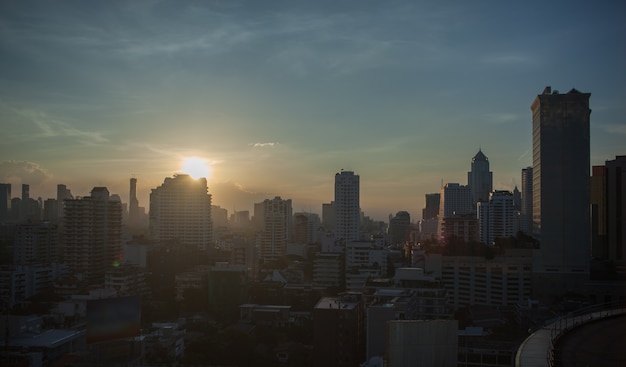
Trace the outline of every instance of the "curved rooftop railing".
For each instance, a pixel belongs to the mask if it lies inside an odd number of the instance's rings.
[[[536,331],[527,338],[519,347],[515,359],[515,367],[556,367],[555,345],[559,338],[567,332],[586,323],[610,317],[626,314],[626,306],[617,302],[598,304],[582,308],[555,319],[547,320],[542,328]]]

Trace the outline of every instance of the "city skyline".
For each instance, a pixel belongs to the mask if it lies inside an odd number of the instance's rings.
[[[472,157],[481,149],[489,159],[494,190],[521,188],[521,170],[532,165],[532,120],[530,105],[547,85],[565,94],[572,88],[591,94],[591,165],[600,165],[624,153],[626,82],[626,52],[620,45],[626,32],[626,4],[614,3],[599,5],[576,1],[564,6],[534,2],[507,4],[488,2],[449,4],[401,1],[370,4],[359,2],[241,2],[186,4],[175,2],[110,2],[97,4],[33,2],[0,3],[0,58],[0,117],[4,138],[0,143],[0,182],[30,185],[31,197],[54,198],[57,184],[65,184],[75,196],[88,196],[91,188],[103,185],[129,203],[129,178],[136,177],[139,206],[149,208],[149,192],[175,173],[182,173],[185,158],[198,157],[212,168],[207,184],[214,203],[228,210],[252,210],[253,204],[277,196],[293,200],[293,210],[321,213],[322,204],[333,200],[333,176],[344,168],[360,175],[361,207],[365,214],[381,221],[401,210],[411,213],[411,221],[420,220],[426,194],[439,192],[443,182],[466,185]]]

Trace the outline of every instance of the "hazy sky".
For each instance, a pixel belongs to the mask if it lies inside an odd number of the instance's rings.
[[[531,165],[531,101],[548,85],[564,93],[573,88],[591,93],[591,161],[595,166],[626,152],[626,3],[622,1],[456,1],[258,1],[0,1],[0,182],[31,184],[31,197],[55,197],[57,183],[67,184],[74,195],[85,196],[95,186],[106,186],[127,201],[130,177],[137,177],[140,206],[149,207],[148,192],[181,169],[183,157],[198,156],[210,163],[209,191],[215,203],[231,211],[251,209],[253,203],[274,196],[293,199],[294,210],[321,211],[321,203],[333,200],[334,174],[342,169],[354,170],[361,178],[361,205],[366,214],[378,219],[405,209],[414,220],[421,218],[425,193],[438,192],[442,181],[466,184],[472,156],[482,147],[494,174],[494,189],[511,189],[520,183],[521,168]],[[19,196],[19,186],[13,186],[13,196]]]

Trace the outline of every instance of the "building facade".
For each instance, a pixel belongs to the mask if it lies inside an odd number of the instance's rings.
[[[506,238],[515,236],[517,227],[514,205],[514,197],[511,192],[504,190],[496,190],[491,193],[488,202],[479,202],[477,205],[477,211],[479,231],[479,238],[481,242],[489,246],[494,245],[496,238]]]
[[[472,201],[474,204],[480,201],[485,201],[489,200],[489,195],[493,189],[493,173],[489,169],[489,163],[488,158],[484,155],[480,149],[478,152],[472,159],[471,166],[471,170],[468,174],[468,185],[471,191]]]
[[[522,169],[521,178],[521,211],[520,230],[528,235],[532,235],[533,224],[533,179],[532,181],[533,171],[532,167],[527,167]]]
[[[557,275],[547,282],[539,280],[538,284],[562,288],[564,292],[568,289],[575,289],[578,285],[568,282],[578,276],[582,280],[589,273],[590,245],[590,114],[589,101],[590,93],[582,93],[574,89],[563,95],[547,86],[542,94],[538,95],[531,105],[532,116],[533,166],[533,235],[540,243],[540,259],[534,272]]]
[[[83,274],[90,281],[100,282],[104,280],[105,271],[122,260],[122,203],[110,195],[107,187],[94,187],[91,192],[91,196],[64,200],[63,237],[65,257],[64,261],[69,265],[70,271]]]
[[[441,190],[440,198],[441,198],[440,208],[438,218],[438,230],[440,239],[445,239],[445,234],[444,219],[456,216],[470,214],[474,213],[475,209],[473,204],[471,191],[469,186],[461,185],[457,183],[447,183]]]
[[[335,175],[335,198],[333,206],[335,211],[334,220],[334,229],[335,239],[347,242],[359,239],[360,211],[360,178],[351,171],[342,171]]]
[[[190,175],[179,174],[171,178],[167,177],[162,185],[152,190],[150,194],[149,228],[152,239],[162,243],[173,241],[178,246],[194,246],[204,251],[212,242],[211,200],[211,196],[208,192],[207,182],[205,178],[193,179]]]
[[[259,241],[259,257],[265,263],[274,261],[285,255],[287,243],[291,237],[292,227],[292,203],[291,199],[283,199],[277,196],[273,199],[267,199],[262,202],[263,210],[263,229],[260,235]]]

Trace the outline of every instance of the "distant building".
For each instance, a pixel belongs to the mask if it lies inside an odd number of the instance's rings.
[[[456,214],[448,217],[444,217],[441,221],[442,238],[446,241],[456,238],[466,242],[474,242],[479,240],[479,233],[478,218],[472,212],[467,214]]]
[[[135,265],[127,264],[126,264],[111,268],[105,273],[105,278],[104,287],[114,289],[117,291],[117,296],[129,296],[134,295],[145,296],[149,296],[151,292],[147,282],[148,272],[145,270]]]
[[[343,253],[320,252],[315,255],[313,262],[313,285],[317,287],[326,288],[344,289],[345,285],[344,279],[345,269],[345,257]]]
[[[58,226],[47,222],[38,222],[40,223],[22,224],[16,225],[15,229],[13,247],[13,254],[14,264],[24,265],[25,264],[42,264],[58,262],[57,256],[58,240]]]
[[[334,230],[335,216],[334,202],[332,201],[329,203],[323,203],[322,206],[322,224],[325,230],[327,231],[331,231],[332,232]]]
[[[480,149],[478,152],[472,159],[471,170],[468,174],[468,186],[470,187],[472,200],[472,205],[480,201],[485,201],[489,200],[489,195],[493,188],[493,173],[489,169],[489,163],[488,158],[484,155]]]
[[[69,189],[67,189],[66,185],[62,184],[57,184],[57,207],[58,213],[57,220],[61,223],[63,223],[63,219],[65,203],[65,200],[70,200],[74,198]]]
[[[398,244],[402,244],[409,240],[409,236],[411,228],[411,221],[410,214],[405,211],[398,211],[395,216],[391,218],[389,222],[388,235],[389,243],[393,245]]]
[[[440,207],[440,203],[441,195],[442,194],[438,193],[425,194],[425,207],[422,211],[422,219],[425,220],[432,219],[436,219],[439,213]]]
[[[318,242],[318,234],[321,223],[318,215],[314,213],[299,212],[294,214],[294,221],[293,242],[300,244],[313,244]]]
[[[521,178],[521,184],[522,188],[521,193],[522,198],[521,205],[521,220],[520,227],[521,231],[528,235],[532,235],[533,221],[533,170],[531,166],[526,168],[522,169]]]
[[[63,237],[65,256],[65,261],[69,266],[71,271],[85,275],[88,280],[94,282],[103,282],[106,269],[116,264],[120,264],[122,259],[122,210],[121,201],[112,199],[106,187],[94,187],[91,192],[91,196],[81,198],[64,200]]]
[[[440,239],[445,237],[444,219],[460,215],[473,214],[475,211],[474,203],[472,201],[472,194],[469,186],[464,186],[457,183],[447,183],[441,190],[441,200],[438,218],[438,230]]]
[[[179,246],[193,246],[205,251],[212,244],[211,196],[208,192],[207,182],[205,178],[193,179],[190,175],[179,174],[171,178],[167,177],[162,185],[152,190],[150,196],[150,234],[153,239],[162,243],[173,241]]]
[[[534,270],[537,298],[554,296],[553,289],[560,289],[562,293],[575,290],[588,278],[590,255],[590,122],[589,93],[582,93],[574,89],[565,94],[561,94],[547,86],[542,94],[538,95],[531,105],[533,120],[533,235],[540,243],[540,258]]]
[[[335,222],[334,227],[335,239],[343,241],[346,243],[360,238],[359,231],[361,213],[360,212],[360,185],[359,176],[350,171],[342,171],[335,175],[335,196],[334,205],[335,215],[334,213]]]
[[[624,218],[626,211],[626,156],[618,156],[613,160],[606,161],[605,166],[594,166],[591,181],[592,225],[592,253],[595,259],[599,260],[608,261],[613,264],[615,273],[621,276],[626,275],[626,222]]]
[[[506,238],[515,236],[517,227],[515,219],[516,219],[514,207],[514,198],[511,192],[504,190],[495,190],[490,195],[488,202],[479,202],[477,205],[477,212],[479,231],[479,240],[486,245],[490,246],[495,244],[495,238]]]
[[[346,265],[345,280],[346,290],[352,292],[363,292],[368,279],[386,277],[388,270],[388,260],[389,251],[379,244],[372,240],[362,240],[347,242],[345,250],[345,259]]]
[[[260,235],[259,242],[259,257],[264,262],[271,262],[280,258],[286,254],[286,245],[291,236],[293,215],[292,212],[292,203],[291,199],[283,199],[278,196],[273,199],[267,199],[262,202],[263,212],[262,211],[263,225],[263,229]]]
[[[222,208],[216,205],[211,205],[211,217],[213,224],[213,229],[215,230],[218,228],[225,228],[229,226],[228,219],[228,212],[226,208]]]
[[[0,224],[8,223],[10,219],[11,203],[11,183],[0,183]]]

